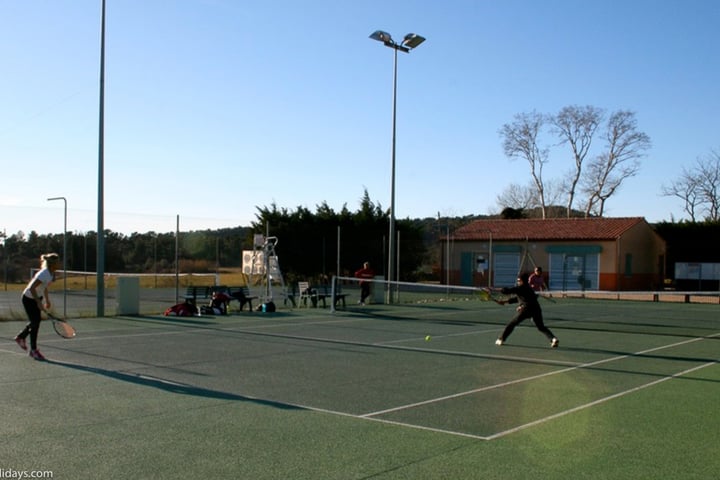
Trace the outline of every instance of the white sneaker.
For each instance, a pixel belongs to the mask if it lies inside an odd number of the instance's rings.
[[[495,343],[495,345],[500,346],[502,346],[504,343],[502,339],[497,339]]]
[[[557,338],[553,338],[551,342],[551,348],[557,348],[559,345],[559,340]]]

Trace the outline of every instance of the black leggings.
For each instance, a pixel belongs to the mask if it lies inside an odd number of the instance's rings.
[[[554,338],[554,334],[544,324],[542,312],[539,308],[534,309],[525,307],[517,312],[517,313],[506,326],[500,338],[501,340],[505,341],[510,335],[517,325],[526,319],[532,318],[538,330],[547,336],[547,338],[552,340]]]
[[[23,305],[28,317],[29,322],[18,336],[19,337],[25,339],[29,334],[30,338],[30,346],[31,350],[37,349],[37,341],[39,328],[41,320],[41,311],[36,300],[27,297],[23,295],[22,300]]]
[[[366,299],[370,294],[370,283],[368,282],[361,282],[360,286],[361,292],[361,302],[364,302]]]

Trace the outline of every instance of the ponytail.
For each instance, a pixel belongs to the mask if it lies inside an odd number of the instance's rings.
[[[54,265],[59,262],[60,256],[56,253],[47,253],[40,256],[41,264],[41,268],[47,268],[52,265]]]

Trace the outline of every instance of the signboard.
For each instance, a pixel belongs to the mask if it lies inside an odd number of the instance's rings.
[[[675,278],[679,280],[720,280],[720,263],[708,263],[686,262],[675,262]]]

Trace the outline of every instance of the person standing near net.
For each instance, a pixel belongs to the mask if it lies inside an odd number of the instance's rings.
[[[534,291],[539,292],[547,291],[548,289],[547,285],[544,279],[542,267],[536,266],[533,273],[529,277],[528,281],[531,287]]]
[[[354,276],[361,279],[360,283],[360,297],[359,304],[364,305],[367,298],[370,294],[370,284],[369,280],[374,278],[374,271],[370,268],[370,264],[366,261],[363,265],[363,267],[355,272]]]
[[[515,315],[506,326],[500,337],[494,342],[499,346],[503,345],[511,334],[517,325],[528,318],[532,318],[537,329],[542,333],[550,340],[552,349],[559,347],[559,341],[547,326],[544,325],[542,310],[538,301],[537,295],[529,283],[529,275],[523,272],[517,279],[517,285],[514,287],[509,287],[500,289],[501,293],[508,295],[514,295],[508,300],[502,300],[497,302],[501,304],[510,304],[519,303]]]
[[[29,321],[25,327],[15,338],[16,343],[24,350],[28,350],[26,339],[29,335],[30,339],[30,348],[29,355],[36,360],[45,360],[45,358],[40,352],[37,347],[37,342],[42,310],[49,310],[52,304],[50,300],[48,287],[55,280],[55,273],[60,266],[60,258],[58,254],[54,253],[49,253],[41,256],[41,268],[33,277],[23,291],[22,298],[22,303],[28,317]]]

